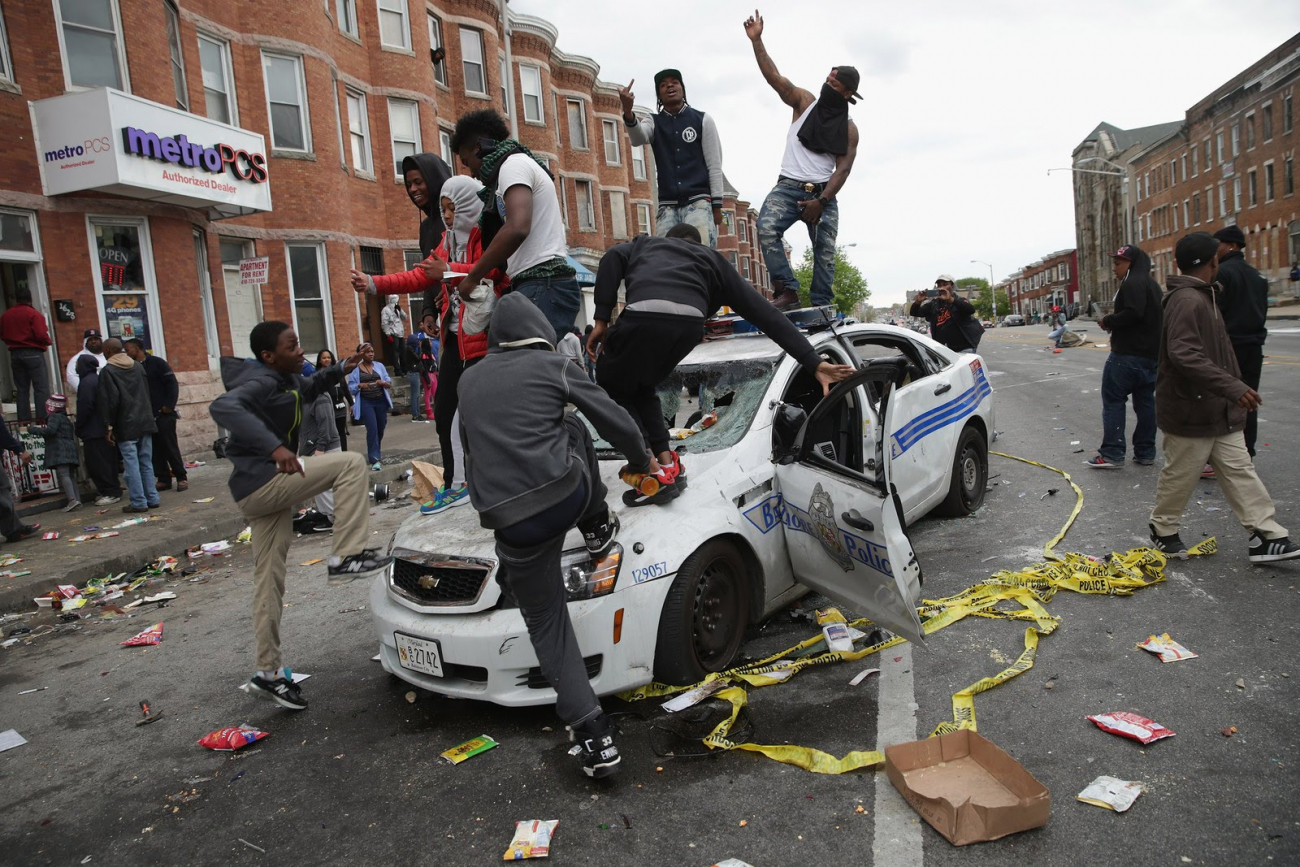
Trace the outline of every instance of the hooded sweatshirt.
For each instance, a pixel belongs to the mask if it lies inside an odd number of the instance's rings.
[[[1151,259],[1144,251],[1131,245],[1127,248],[1134,257],[1130,262],[1129,271],[1121,284],[1114,301],[1114,312],[1104,317],[1104,324],[1111,332],[1111,351],[1118,354],[1157,358],[1160,353],[1160,340],[1162,316],[1161,287],[1150,275]]]
[[[1220,258],[1216,281],[1222,288],[1220,300],[1226,327],[1230,338],[1234,345],[1249,346],[1263,344],[1267,337],[1266,319],[1268,302],[1268,281],[1255,269],[1247,263],[1241,251],[1233,251]]]
[[[119,352],[110,358],[100,372],[96,401],[101,418],[111,428],[115,441],[119,443],[137,440],[147,434],[155,433],[157,428],[151,403],[149,389],[143,367],[124,352]]]
[[[599,434],[625,456],[634,471],[645,472],[650,465],[642,434],[633,419],[577,367],[553,350],[554,329],[535,305],[519,293],[503,296],[494,312],[488,356],[463,373],[459,388],[459,415],[467,465],[466,474],[472,503],[479,513],[482,527],[501,529],[537,515],[567,499],[586,478],[583,457],[572,453],[564,429],[565,403],[574,403]]]
[[[98,412],[97,399],[99,376],[99,365],[93,354],[87,352],[76,355],[76,372],[81,384],[76,393],[76,432],[83,440],[106,437],[107,426]]]
[[[74,393],[77,389],[81,375],[77,370],[77,361],[84,356],[95,359],[100,369],[105,365],[106,360],[102,353],[93,353],[86,348],[89,339],[85,339],[82,349],[71,358],[65,368],[65,380],[69,393]]]
[[[418,169],[425,180],[428,191],[429,199],[423,206],[417,206],[422,215],[419,231],[419,244],[422,257],[426,259],[437,246],[443,230],[440,202],[441,190],[446,181],[452,176],[452,171],[440,157],[426,152],[403,158],[402,164],[403,175],[412,168]],[[422,307],[432,308],[436,299],[435,291],[425,291]]]
[[[344,365],[335,364],[307,377],[296,374],[282,374],[259,362],[224,356],[221,360],[222,379],[227,391],[212,402],[209,413],[216,423],[230,431],[226,454],[234,466],[228,485],[237,503],[261,488],[277,474],[277,467],[270,454],[282,445],[297,455],[303,418],[315,399],[343,381]]]
[[[1156,386],[1157,425],[1165,433],[1188,437],[1216,437],[1243,430],[1248,412],[1236,403],[1250,388],[1241,380],[1239,366],[1215,297],[1216,290],[1202,280],[1184,275],[1169,277],[1163,304],[1163,325]]]

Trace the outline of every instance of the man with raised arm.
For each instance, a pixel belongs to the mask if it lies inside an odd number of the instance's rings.
[[[773,283],[774,303],[778,308],[797,307],[799,284],[781,243],[784,233],[799,219],[806,223],[813,252],[813,273],[809,297],[814,307],[832,304],[838,216],[837,195],[849,176],[857,151],[859,132],[848,116],[848,106],[856,103],[860,75],[853,66],[833,66],[817,95],[798,87],[780,74],[761,41],[765,22],[757,11],[743,23],[763,76],[793,112],[778,181],[763,203],[758,222],[759,244]]]

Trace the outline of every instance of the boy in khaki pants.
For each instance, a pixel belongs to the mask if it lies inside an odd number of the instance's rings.
[[[281,665],[280,628],[288,549],[293,538],[292,521],[298,502],[332,489],[335,495],[335,517],[332,554],[328,561],[328,579],[331,585],[373,576],[386,570],[393,559],[363,545],[369,536],[366,464],[358,452],[338,452],[298,459],[301,417],[317,396],[340,382],[359,363],[360,353],[306,378],[300,375],[304,353],[292,328],[282,321],[267,321],[254,326],[249,339],[255,361],[222,358],[222,377],[228,391],[211,403],[210,412],[215,423],[231,431],[227,454],[234,466],[229,483],[236,504],[251,526],[255,562],[253,613],[258,669],[248,683],[250,694],[270,699],[291,710],[304,710],[308,705],[289,669]]]

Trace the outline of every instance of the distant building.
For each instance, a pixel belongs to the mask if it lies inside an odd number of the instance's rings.
[[[1027,316],[1035,314],[1046,315],[1056,306],[1068,311],[1071,305],[1079,302],[1080,310],[1087,310],[1079,295],[1077,250],[1072,249],[1054,252],[1023,268],[998,286],[1006,289],[1012,312]]]

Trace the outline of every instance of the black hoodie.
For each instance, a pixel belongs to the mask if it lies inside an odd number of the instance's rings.
[[[1220,304],[1228,334],[1234,345],[1262,345],[1267,337],[1266,318],[1268,302],[1268,280],[1246,262],[1242,251],[1233,251],[1220,258],[1216,281],[1222,289]]]
[[[1111,331],[1111,350],[1117,354],[1139,356],[1154,359],[1159,358],[1162,321],[1162,291],[1160,285],[1150,276],[1151,258],[1139,248],[1129,245],[1127,249],[1133,255],[1128,272],[1119,289],[1114,301],[1114,311],[1103,318],[1104,327]]]
[[[96,408],[99,373],[99,363],[93,354],[85,353],[77,356],[75,370],[79,378],[79,384],[76,392],[75,419],[76,434],[83,439],[102,438],[107,435],[107,426]]]
[[[430,198],[423,207],[417,205],[422,214],[419,232],[419,242],[422,259],[426,259],[439,246],[445,227],[441,214],[440,195],[443,184],[454,174],[446,163],[437,155],[427,152],[405,157],[402,162],[402,173],[414,168],[420,171],[425,180]],[[425,291],[422,303],[422,309],[436,310],[441,293],[441,286]]]

